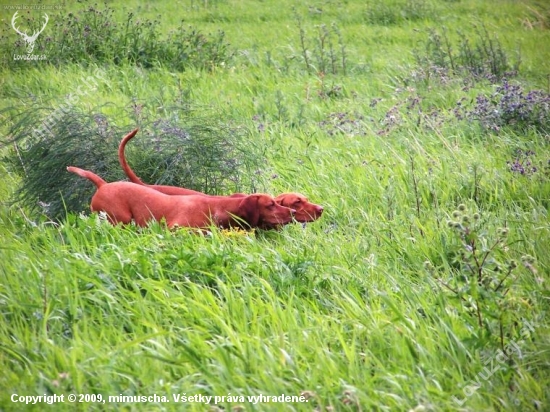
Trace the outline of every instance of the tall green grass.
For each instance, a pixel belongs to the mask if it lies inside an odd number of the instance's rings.
[[[44,410],[44,405],[24,406],[10,401],[11,394],[28,395],[83,393],[108,395],[197,394],[227,397],[215,407],[226,410],[419,411],[531,411],[548,409],[548,352],[550,345],[547,312],[550,232],[548,216],[550,193],[548,136],[535,110],[546,110],[542,93],[531,118],[510,110],[504,115],[483,112],[475,105],[480,95],[490,99],[495,109],[506,108],[498,84],[443,73],[427,82],[417,80],[416,50],[429,39],[430,31],[445,25],[452,37],[475,17],[499,40],[503,51],[512,57],[520,44],[522,62],[511,86],[547,93],[548,32],[544,25],[524,24],[536,5],[505,1],[497,6],[475,0],[441,2],[327,3],[314,6],[289,2],[250,3],[226,1],[134,4],[112,3],[114,18],[121,23],[132,6],[142,20],[160,17],[159,35],[167,35],[183,19],[206,33],[221,29],[236,52],[230,63],[208,70],[191,66],[183,72],[121,64],[65,64],[2,71],[2,108],[18,106],[29,97],[39,102],[62,101],[100,66],[105,78],[77,102],[80,109],[94,108],[111,101],[102,114],[114,119],[145,100],[155,116],[163,116],[173,100],[214,108],[223,122],[250,132],[248,145],[263,151],[266,161],[253,173],[260,189],[273,193],[298,190],[326,208],[321,220],[304,226],[290,225],[279,232],[234,233],[215,230],[203,237],[184,230],[168,231],[158,223],[146,228],[113,227],[99,217],[71,213],[57,224],[33,214],[27,207],[7,203],[23,178],[2,165],[0,221],[0,408],[7,410]],[[506,256],[519,262],[513,286],[502,301],[483,295],[489,311],[498,302],[499,314],[515,321],[504,323],[505,357],[501,356],[500,331],[478,324],[465,301],[441,284],[440,279],[462,282],[468,274],[460,260],[461,243],[447,223],[460,203],[481,215],[488,240],[507,227]],[[296,13],[301,17],[311,58],[324,58],[316,44],[323,27],[339,27],[348,69],[321,73],[303,63]],[[78,404],[81,410],[207,410],[207,404]],[[303,395],[309,402],[251,404],[239,396],[256,395]],[[416,19],[392,6],[427,6]],[[372,20],[375,11],[396,17],[394,24]],[[534,257],[533,270],[520,265],[524,254]],[[8,141],[9,120],[3,119],[2,142]],[[72,410],[76,407],[64,402],[55,409]],[[1,9],[2,17],[9,21],[13,12]],[[499,128],[486,127],[483,121],[495,121]],[[437,277],[425,261],[437,268]]]

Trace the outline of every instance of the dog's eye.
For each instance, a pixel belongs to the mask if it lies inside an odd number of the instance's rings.
[[[295,201],[294,204],[298,204],[301,203],[301,199],[299,199]]]

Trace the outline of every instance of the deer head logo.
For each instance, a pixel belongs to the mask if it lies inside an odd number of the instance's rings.
[[[34,32],[32,36],[28,36],[26,32],[22,32],[17,28],[15,24],[17,17],[18,12],[16,11],[12,18],[12,21],[11,21],[13,29],[20,35],[22,36],[26,44],[27,53],[30,54],[32,53],[35,45],[35,42],[40,33],[44,30],[48,22],[49,18],[47,14],[44,14],[45,18],[44,24],[40,30]]]

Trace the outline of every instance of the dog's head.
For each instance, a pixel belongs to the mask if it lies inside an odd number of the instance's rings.
[[[292,222],[295,211],[294,209],[288,207],[282,206],[276,202],[274,198],[266,194],[255,194],[244,197],[240,204],[240,208],[242,212],[242,218],[252,227],[278,227]]]
[[[322,214],[324,209],[322,206],[309,202],[305,196],[299,193],[284,193],[276,197],[275,196],[275,201],[282,206],[293,209],[296,211],[294,216],[295,220],[301,223],[311,222],[319,218]]]

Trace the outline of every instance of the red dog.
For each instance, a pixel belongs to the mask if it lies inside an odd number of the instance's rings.
[[[275,200],[279,205],[296,210],[294,217],[295,221],[302,223],[311,222],[319,218],[324,210],[322,206],[311,203],[308,200],[304,195],[297,193],[285,193],[275,197]]]
[[[104,211],[112,224],[122,223],[127,224],[134,220],[138,226],[146,226],[149,221],[154,220],[160,221],[164,218],[168,227],[181,226],[199,228],[207,228],[210,224],[225,228],[233,226],[248,227],[277,227],[291,222],[295,211],[289,208],[278,205],[270,195],[258,194],[241,197],[219,197],[198,195],[178,196],[167,195],[147,187],[128,182],[116,182],[108,183],[92,172],[70,166],[67,170],[91,181],[98,187],[91,201],[91,211]]]
[[[304,195],[297,193],[285,193],[276,197],[275,200],[279,205],[296,210],[294,217],[296,221],[303,223],[311,222],[319,218],[324,210],[322,206],[310,203]],[[133,138],[137,133],[139,129],[135,129],[123,138],[119,146],[118,153],[119,161],[124,171],[131,182],[141,185],[149,187],[168,195],[198,195],[209,196],[200,192],[189,189],[172,186],[162,185],[149,185],[142,182],[129,166],[125,158],[124,152],[127,142]],[[229,197],[244,197],[244,194],[234,194]]]

